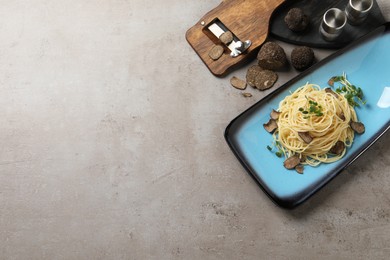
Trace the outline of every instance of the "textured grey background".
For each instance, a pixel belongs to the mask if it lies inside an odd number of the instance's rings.
[[[229,78],[219,79],[212,76],[184,39],[185,31],[220,1],[168,0],[164,1],[136,0],[0,0],[0,102],[2,110],[0,120],[0,259],[385,259],[390,253],[390,134],[386,135],[348,169],[306,203],[292,212],[276,207],[246,173],[230,151],[223,138],[224,129],[233,118],[272,90],[260,92],[249,89],[253,98],[243,98],[240,92],[229,85]],[[282,73],[275,87],[279,87],[297,72],[291,69]],[[330,52],[316,50],[317,60],[325,57]],[[244,78],[246,67],[233,74]],[[293,46],[283,45],[289,55]]]

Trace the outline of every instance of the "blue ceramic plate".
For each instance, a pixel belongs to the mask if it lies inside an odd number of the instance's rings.
[[[236,156],[245,168],[257,181],[266,194],[277,204],[286,208],[293,208],[302,203],[342,171],[367,149],[382,135],[390,128],[390,22],[354,43],[326,58],[287,83],[242,113],[229,124],[225,132],[225,139]],[[264,130],[263,124],[268,122],[272,109],[277,109],[280,101],[291,92],[308,82],[317,84],[324,88],[328,86],[327,82],[332,76],[341,75],[344,71],[347,75],[349,81],[362,88],[367,105],[356,109],[359,120],[365,124],[366,132],[361,135],[356,135],[353,145],[348,149],[345,157],[334,163],[322,164],[317,167],[306,166],[303,174],[299,174],[295,171],[285,169],[283,165],[284,158],[279,158],[273,153],[267,150],[266,146],[272,144],[272,136]]]

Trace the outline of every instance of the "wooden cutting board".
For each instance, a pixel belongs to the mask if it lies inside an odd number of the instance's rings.
[[[230,71],[254,57],[256,55],[259,48],[264,42],[268,35],[270,18],[275,9],[285,1],[283,0],[224,0],[221,4],[206,14],[192,27],[186,32],[186,39],[208,68],[214,75],[220,77],[224,76]],[[224,51],[220,59],[214,60],[209,57],[209,53],[210,49],[217,44],[221,44],[221,41],[207,28],[216,21],[221,22],[232,34],[241,41],[251,40],[252,44],[246,52],[234,58],[230,56],[230,50],[224,44]]]
[[[304,45],[312,47],[333,49],[343,47],[380,26],[386,22],[375,0],[372,8],[365,22],[361,25],[353,26],[347,23],[341,36],[336,41],[330,42],[323,39],[319,31],[319,27],[321,23],[324,13],[329,9],[335,7],[344,10],[349,0],[289,0],[276,9],[271,19],[270,28],[270,32],[273,37],[283,41],[299,45]],[[284,18],[289,10],[295,7],[300,8],[309,16],[310,22],[308,28],[304,31],[299,33],[293,32],[286,27],[284,20]]]

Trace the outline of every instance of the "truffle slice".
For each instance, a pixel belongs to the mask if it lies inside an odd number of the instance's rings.
[[[247,85],[245,81],[234,76],[230,79],[231,86],[232,85],[234,87],[238,89],[243,90],[245,89]]]
[[[334,97],[338,98],[338,94],[335,92],[330,88],[325,88],[325,92],[328,93],[332,94]]]
[[[255,79],[259,72],[263,70],[260,66],[256,65],[252,65],[247,71],[246,78],[247,84],[253,87],[255,87]]]
[[[209,52],[209,57],[214,60],[218,60],[222,55],[224,51],[224,48],[220,45],[215,45]]]
[[[312,49],[306,46],[301,46],[293,49],[291,53],[291,62],[294,68],[298,70],[304,70],[311,66],[313,64],[314,60],[314,53]]]
[[[339,118],[343,121],[347,120],[346,119],[345,116],[343,112],[341,112],[339,116]]]
[[[271,119],[265,124],[263,124],[264,127],[266,131],[270,132],[268,133],[273,133],[278,127],[276,120],[272,119]]]
[[[278,78],[278,75],[274,72],[270,70],[263,70],[259,72],[255,78],[255,87],[260,90],[265,90],[272,87],[274,85]]]
[[[233,34],[229,31],[227,31],[223,33],[219,36],[219,38],[221,41],[223,43],[227,45],[231,43],[233,40]]]
[[[287,169],[293,169],[298,165],[300,164],[300,159],[298,155],[294,155],[288,158],[284,161],[284,167]]]
[[[345,147],[345,146],[344,142],[340,141],[337,141],[335,145],[331,148],[329,152],[332,154],[339,155],[344,151]]]
[[[295,166],[295,170],[298,172],[296,173],[303,174],[304,170],[304,169],[303,165],[299,164],[300,165]]]
[[[357,133],[359,134],[363,134],[365,131],[365,125],[363,123],[359,122],[357,122],[351,121],[350,124],[351,128]]]
[[[307,15],[304,13],[302,9],[298,8],[293,8],[288,11],[288,12],[284,19],[285,22],[288,28],[292,31],[296,32],[300,32],[306,29],[309,23],[309,19]]]
[[[261,48],[259,52],[257,57],[259,66],[265,69],[272,70],[277,70],[283,67],[287,62],[286,54],[281,46],[274,42],[266,42]]]
[[[281,113],[282,112],[279,112],[273,109],[271,112],[270,117],[275,120],[277,120],[279,117]]]
[[[304,142],[308,144],[312,142],[313,138],[309,133],[310,132],[298,132],[298,134],[302,139]]]
[[[250,97],[252,97],[252,94],[247,92],[242,92],[242,95],[247,98]]]

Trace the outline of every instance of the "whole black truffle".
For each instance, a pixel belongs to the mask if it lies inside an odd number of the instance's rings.
[[[301,8],[291,8],[285,17],[284,20],[286,24],[289,29],[295,32],[300,32],[306,29],[309,23],[309,19],[307,15],[305,15]]]
[[[300,46],[293,49],[291,53],[291,62],[294,68],[298,70],[304,70],[311,66],[313,64],[314,60],[314,53],[312,49],[308,47],[304,46]]]
[[[283,67],[287,62],[286,54],[281,46],[274,42],[266,42],[261,48],[259,52],[257,57],[259,66],[265,69],[272,70],[277,70]]]

